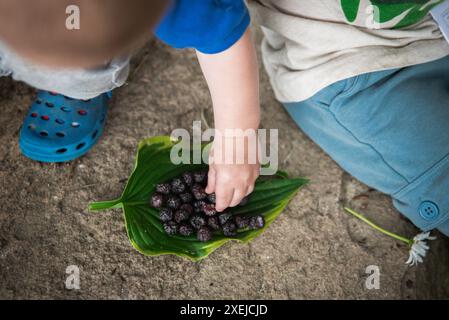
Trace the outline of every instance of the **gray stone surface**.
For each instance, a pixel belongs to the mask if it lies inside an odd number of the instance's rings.
[[[229,243],[201,262],[195,263],[172,256],[144,257],[133,249],[126,236],[121,212],[117,209],[99,213],[88,212],[86,208],[90,201],[116,198],[120,193],[132,168],[137,141],[144,137],[165,134],[178,127],[191,128],[192,121],[201,119],[202,111],[210,123],[211,104],[207,88],[193,52],[174,50],[156,42],[140,52],[133,62],[133,70],[127,85],[115,91],[105,132],[98,145],[85,157],[67,164],[44,164],[28,160],[20,154],[17,143],[19,127],[35,93],[34,89],[5,77],[0,79],[0,217],[0,298],[135,299],[209,298],[306,299],[314,298],[351,299],[449,298],[449,242],[440,235],[431,245],[431,252],[424,265],[411,269],[404,264],[409,252],[405,246],[376,232],[343,211],[343,205],[349,205],[391,230],[410,237],[417,233],[416,229],[393,209],[388,198],[352,179],[299,130],[274,98],[266,76],[262,72],[262,127],[279,129],[281,167],[291,174],[311,178],[311,183],[302,190],[265,234],[248,244]],[[81,290],[72,291],[65,289],[65,270],[68,265],[78,265],[81,271]],[[381,273],[380,290],[367,290],[364,285],[367,265],[379,265]]]

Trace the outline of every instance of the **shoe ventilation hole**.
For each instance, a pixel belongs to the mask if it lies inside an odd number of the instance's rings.
[[[40,119],[47,121],[51,118],[48,117],[50,116],[44,115],[40,117],[42,118]]]
[[[80,123],[76,122],[72,122],[71,125],[72,127],[77,128],[80,126]]]
[[[39,99],[38,98],[35,102],[37,103],[35,104],[42,104],[42,101]]]
[[[52,91],[48,92],[51,94],[49,95],[56,96],[57,94],[57,93]]]
[[[35,125],[31,124],[29,126],[28,124],[28,129],[33,130],[35,129]]]
[[[66,152],[68,150],[65,148],[60,148],[62,149],[58,149],[56,152],[56,153],[61,154]]]
[[[39,116],[38,115],[37,113],[31,113],[31,117],[35,118]]]
[[[48,132],[44,131],[42,131],[38,134],[40,134],[40,136],[44,137],[48,136]]]
[[[62,132],[57,132],[56,135],[57,136],[61,138],[65,137],[65,134]]]
[[[52,108],[54,107],[54,104],[50,102],[47,102],[45,103],[47,107]]]
[[[66,107],[61,107],[60,109],[64,112],[69,112],[72,110],[70,108]]]
[[[65,123],[65,121],[61,119],[59,119],[59,118],[55,120],[56,123],[61,124],[61,125]]]
[[[76,147],[77,151],[78,150],[82,148],[87,144],[83,142],[83,143],[78,144]]]
[[[80,110],[78,110],[78,114],[82,116],[83,116],[87,115],[87,111],[82,109]]]
[[[95,139],[98,133],[98,130],[96,130],[92,135],[92,139]]]

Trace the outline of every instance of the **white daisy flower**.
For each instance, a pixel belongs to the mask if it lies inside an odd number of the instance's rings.
[[[429,250],[429,246],[427,245],[426,240],[435,240],[436,238],[437,237],[430,236],[430,232],[424,232],[426,233],[421,233],[417,235],[413,238],[413,243],[411,246],[409,253],[409,258],[406,263],[410,266],[413,266],[423,262],[423,258],[425,257],[428,250]]]

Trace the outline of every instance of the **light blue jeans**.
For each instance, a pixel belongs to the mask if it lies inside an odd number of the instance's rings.
[[[286,109],[301,129],[323,149],[345,170],[366,184],[391,196],[395,207],[413,222],[416,226],[425,231],[437,228],[449,237],[449,56],[436,61],[404,68],[370,73],[340,81],[324,89],[306,101],[285,104]]]

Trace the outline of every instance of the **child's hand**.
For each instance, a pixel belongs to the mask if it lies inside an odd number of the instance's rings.
[[[249,195],[253,191],[255,181],[259,175],[260,171],[260,166],[258,162],[250,165],[246,159],[244,164],[235,164],[213,163],[214,146],[211,151],[208,179],[208,184],[206,190],[207,193],[211,193],[215,192],[216,196],[216,209],[219,213],[229,207],[233,207],[239,204],[245,196]]]
[[[227,129],[256,130],[259,126],[260,116],[258,64],[255,50],[251,38],[249,28],[242,37],[233,45],[224,51],[214,54],[205,54],[197,51],[197,55],[211,94],[214,110],[214,118],[215,129],[224,134]],[[246,161],[229,164],[223,161],[215,163],[210,161],[208,184],[206,192],[211,193],[216,192],[216,211],[222,211],[228,207],[237,205],[247,195],[253,191],[254,183],[260,172],[260,167],[257,161]],[[212,154],[218,152],[221,148],[215,148],[217,139],[214,141]]]

